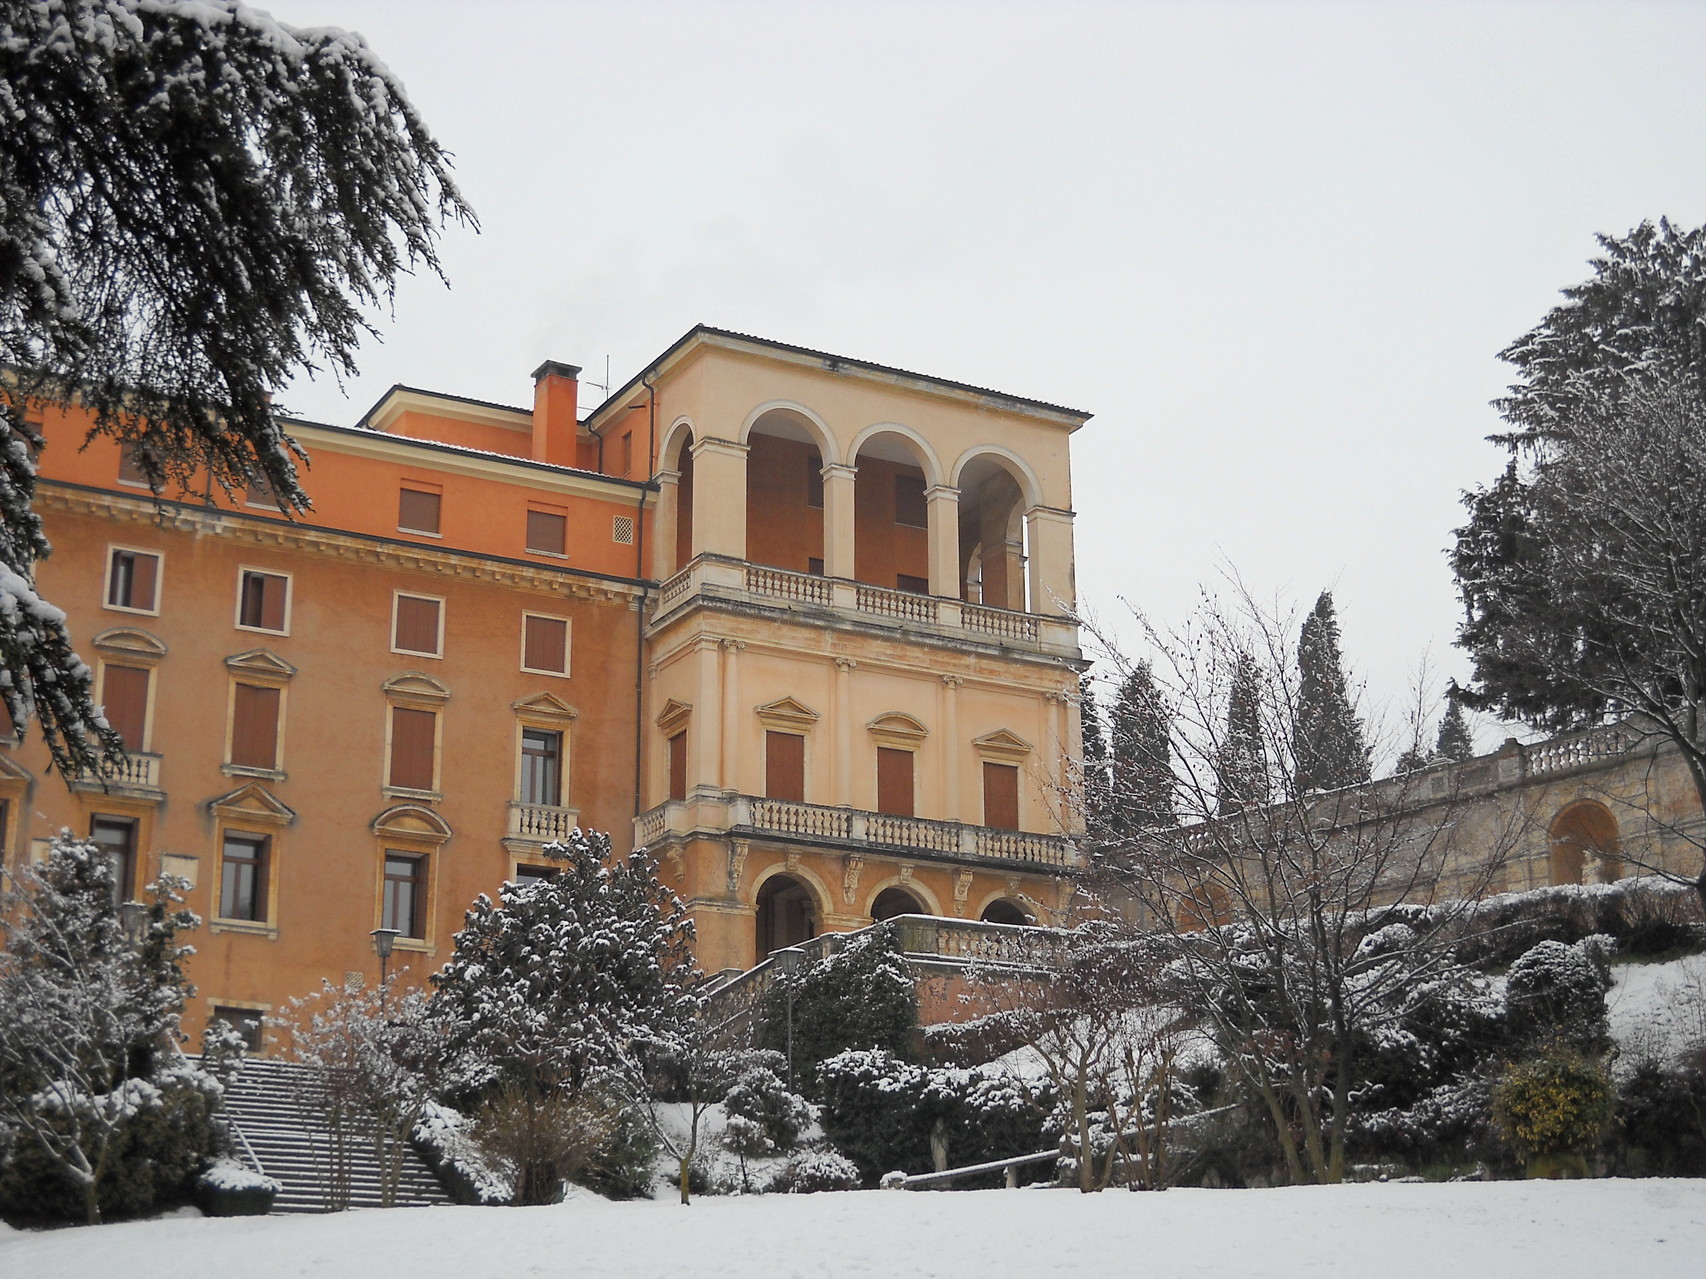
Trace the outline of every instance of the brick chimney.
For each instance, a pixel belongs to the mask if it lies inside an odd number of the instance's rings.
[[[531,455],[533,459],[571,467],[576,465],[579,366],[547,360],[534,371],[535,395],[532,422],[532,444]]]

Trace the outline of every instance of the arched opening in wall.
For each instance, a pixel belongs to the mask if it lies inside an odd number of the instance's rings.
[[[663,469],[675,471],[679,477],[676,484],[676,517],[674,543],[674,558],[669,572],[679,572],[692,558],[692,527],[694,507],[694,487],[693,432],[687,430],[682,432],[674,446],[674,457],[663,462]]]
[[[862,583],[919,594],[930,593],[928,485],[925,460],[912,440],[896,432],[881,431],[863,441],[853,462],[857,468],[854,499],[855,578]]]
[[[1616,819],[1604,804],[1589,800],[1572,804],[1557,815],[1550,828],[1550,868],[1552,884],[1606,883],[1620,879],[1624,872]]]
[[[787,874],[779,874],[767,879],[758,890],[756,925],[757,953],[761,959],[776,950],[803,943],[817,934],[817,912],[815,899],[809,887],[799,879]]]
[[[763,413],[753,424],[748,435],[746,528],[747,558],[750,562],[803,573],[822,573],[824,551],[823,460],[815,425],[799,414],[782,408]]]
[[[917,897],[902,888],[891,886],[879,893],[872,904],[871,916],[875,923],[909,914],[929,914],[928,909]]]
[[[992,902],[985,907],[980,917],[982,922],[1010,925],[1027,925],[1033,922],[1032,917],[1013,901],[1003,898]]]
[[[1028,554],[1024,491],[1019,478],[1004,457],[985,453],[969,460],[961,469],[959,480],[959,565],[960,597],[967,602],[1017,611],[1030,611],[1037,602],[1029,600],[1027,566]]]

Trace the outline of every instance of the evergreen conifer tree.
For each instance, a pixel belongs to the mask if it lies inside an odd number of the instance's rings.
[[[1339,629],[1331,593],[1324,590],[1302,625],[1297,656],[1299,686],[1292,747],[1299,791],[1330,790],[1370,780],[1370,754],[1351,696],[1341,654]]]
[[[1440,723],[1436,746],[1436,754],[1452,761],[1459,762],[1472,758],[1475,753],[1472,736],[1462,705],[1456,698],[1448,698],[1447,708]]]
[[[1110,767],[1108,741],[1104,731],[1090,676],[1081,676],[1080,690],[1081,731],[1083,748],[1082,781],[1082,802],[1086,831],[1092,841],[1101,842],[1109,838]]]
[[[1109,808],[1110,828],[1115,838],[1130,838],[1140,832],[1176,822],[1174,795],[1177,782],[1172,770],[1170,717],[1147,661],[1139,661],[1122,684],[1112,712],[1112,788]]]
[[[1228,691],[1228,709],[1225,733],[1214,752],[1213,762],[1217,809],[1222,816],[1230,816],[1246,808],[1268,804],[1272,793],[1267,749],[1263,731],[1260,673],[1254,659],[1247,654],[1240,654],[1236,660]]]

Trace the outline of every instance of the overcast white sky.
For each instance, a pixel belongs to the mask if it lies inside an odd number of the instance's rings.
[[[1458,492],[1497,473],[1490,400],[1509,380],[1495,355],[1586,274],[1595,231],[1622,233],[1645,217],[1706,223],[1706,6],[1695,4],[1036,4],[439,3],[429,0],[262,0],[281,21],[360,30],[398,75],[456,163],[483,232],[449,231],[443,252],[452,287],[411,281],[345,395],[324,381],[290,388],[289,409],[349,424],[394,381],[512,403],[530,402],[529,371],[545,357],[579,364],[601,382],[606,355],[618,384],[697,321],[1074,406],[1096,414],[1073,445],[1080,596],[1106,615],[1123,595],[1164,623],[1181,619],[1228,564],[1259,593],[1308,605],[1324,585],[1335,590],[1348,655],[1374,703],[1400,700],[1424,651],[1441,677],[1468,673],[1452,642],[1459,610],[1443,551],[1460,516]]]

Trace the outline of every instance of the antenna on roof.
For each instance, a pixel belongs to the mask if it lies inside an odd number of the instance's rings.
[[[604,397],[608,398],[610,387],[610,363],[611,357],[607,354],[605,358],[605,382],[602,384],[588,381],[583,378],[582,384],[599,389],[603,393]]]

